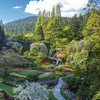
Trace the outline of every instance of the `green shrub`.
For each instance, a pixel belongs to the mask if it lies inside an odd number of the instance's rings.
[[[65,63],[65,65],[66,67],[64,68],[72,68],[72,65],[69,63]]]
[[[56,73],[56,69],[55,67],[52,71],[52,73]]]
[[[39,75],[39,80],[44,80],[49,79],[53,79],[52,75],[50,73],[47,73]]]
[[[9,76],[9,73],[5,71],[1,74],[1,77],[6,78]]]
[[[66,82],[67,84],[68,82],[68,86],[69,90],[71,90],[75,92],[77,92],[78,89],[80,84],[81,84],[81,78],[75,77],[77,76],[71,76],[73,77],[69,76],[67,77],[63,77],[62,80]]]
[[[63,67],[59,67],[58,71],[59,69],[59,71],[63,71]]]
[[[28,74],[27,77],[28,81],[31,82],[39,80],[38,79],[38,75],[34,73],[35,74]]]
[[[16,83],[20,84],[21,83],[25,82],[26,80],[22,78],[18,78]]]
[[[39,65],[35,68],[39,70],[46,69],[53,69],[54,67],[54,65],[53,64],[49,65],[43,64],[44,65]]]
[[[53,73],[52,76],[57,77],[59,78],[64,76],[64,74],[62,73]]]
[[[3,79],[3,83],[7,85],[14,86],[16,86],[16,82],[12,81],[8,79]]]

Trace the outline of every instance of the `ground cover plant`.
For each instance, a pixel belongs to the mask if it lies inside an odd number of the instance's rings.
[[[27,82],[26,85],[28,86],[24,89],[23,90],[23,86],[19,85],[18,86],[17,88],[12,88],[15,90],[13,91],[14,93],[21,92],[17,95],[19,96],[15,96],[17,100],[17,98],[18,98],[22,100],[23,100],[27,99],[25,100],[30,99],[28,100],[35,99],[33,100],[38,99],[43,100],[48,99],[48,95],[50,90],[46,88],[48,87],[45,85],[42,86],[38,83],[31,83]]]
[[[75,92],[76,94],[77,90],[78,92],[79,86],[81,83],[81,78],[80,78],[76,76],[69,76],[67,77],[63,77],[62,80],[66,82],[68,85],[68,89]]]

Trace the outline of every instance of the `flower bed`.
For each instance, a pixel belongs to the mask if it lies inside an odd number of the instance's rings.
[[[72,72],[75,71],[70,68],[63,68],[63,71],[66,72]]]
[[[15,77],[18,78],[23,78],[27,80],[27,77],[25,76],[20,75],[16,73],[10,73],[10,75]]]
[[[51,79],[53,80],[50,79],[48,80],[41,81],[38,83],[43,84],[48,84],[49,86],[54,85],[56,85],[58,83],[58,79]]]
[[[43,70],[39,71],[41,72],[51,72],[53,70],[49,69],[45,69]]]

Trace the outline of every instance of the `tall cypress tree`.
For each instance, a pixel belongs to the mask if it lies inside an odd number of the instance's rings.
[[[38,16],[35,28],[34,33],[35,36],[34,37],[35,40],[38,41],[42,39],[44,39],[43,33],[43,29],[41,25],[41,14],[42,16],[41,12],[41,10],[38,14]],[[42,17],[42,21],[45,20],[43,18],[45,17]],[[43,24],[44,23],[42,23],[42,24]]]
[[[54,6],[51,13],[50,22],[51,23],[48,23],[46,31],[45,38],[46,42],[49,42],[51,44],[51,48],[55,48],[56,46],[56,42],[58,38],[60,38],[62,27],[61,20],[60,7],[61,6],[57,5],[56,10],[56,12]]]

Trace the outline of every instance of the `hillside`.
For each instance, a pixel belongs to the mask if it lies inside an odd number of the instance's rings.
[[[26,18],[13,21],[6,24],[5,25],[5,31],[6,35],[10,36],[18,34],[16,35],[19,35],[23,34],[24,35],[29,31],[33,33],[35,28],[35,25],[37,20],[37,16],[31,16]],[[69,22],[71,18],[63,17],[62,18],[62,24],[64,28]]]
[[[30,16],[32,17],[28,17],[26,18],[13,21],[6,24],[5,23],[5,28],[6,32],[10,32],[10,31],[14,32],[14,31],[18,32],[18,30],[23,30],[28,31],[29,29],[33,30],[36,22],[37,20],[37,16]]]

